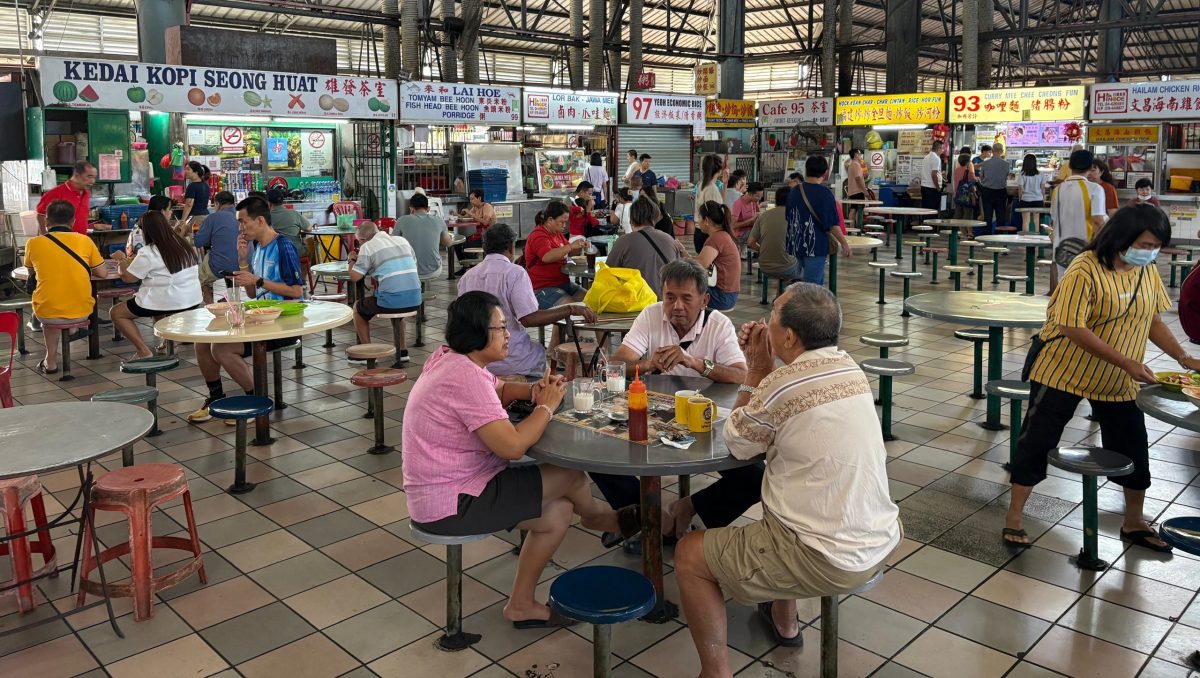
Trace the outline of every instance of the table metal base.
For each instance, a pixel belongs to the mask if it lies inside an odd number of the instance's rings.
[[[252,343],[252,350],[254,394],[261,397],[267,397],[267,364],[266,343],[261,341]],[[251,444],[255,446],[271,445],[274,441],[270,433],[270,419],[268,414],[255,419],[255,438]]]
[[[989,326],[988,368],[988,381],[1000,380],[1002,376],[1003,341],[1003,328],[998,326]],[[985,421],[979,424],[983,429],[995,431],[1007,430],[1008,427],[1001,422],[1001,397],[990,394],[987,397],[987,415]]]
[[[657,603],[654,609],[643,620],[653,623],[664,623],[678,615],[678,607],[665,599],[663,576],[661,478],[656,476],[645,476],[639,478],[641,496],[642,546],[643,573],[651,582],[655,588]]]

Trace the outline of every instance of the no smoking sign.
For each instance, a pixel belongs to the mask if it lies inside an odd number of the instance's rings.
[[[885,154],[881,151],[872,151],[869,155],[869,165],[871,169],[880,169],[884,167],[885,163]]]
[[[321,149],[325,144],[325,134],[321,132],[311,132],[308,138],[309,146],[313,149]]]
[[[221,130],[222,146],[222,150],[227,153],[234,152],[240,152],[244,150],[244,140],[242,130],[236,127],[226,127]]]

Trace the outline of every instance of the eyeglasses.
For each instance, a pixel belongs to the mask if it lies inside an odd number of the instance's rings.
[[[500,326],[489,326],[487,329],[490,331],[502,331],[507,333],[508,329],[506,325]]]

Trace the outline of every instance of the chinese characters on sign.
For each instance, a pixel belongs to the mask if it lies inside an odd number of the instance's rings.
[[[1090,119],[1124,120],[1145,119],[1161,120],[1167,116],[1194,118],[1200,115],[1200,81],[1169,81],[1163,82],[1118,83],[1092,85],[1090,92]]]
[[[1044,121],[1082,120],[1084,108],[1084,86],[1065,86],[1059,87],[1004,89],[961,91],[950,92],[949,123]]]
[[[1090,144],[1156,144],[1159,136],[1159,127],[1155,125],[1089,125],[1088,130],[1088,139]]]
[[[656,85],[656,73],[643,71],[638,73],[633,84],[633,89],[640,90],[647,90],[654,89]]]
[[[756,123],[755,102],[744,100],[727,100],[720,99],[707,101],[705,116],[707,126],[714,128],[743,128],[754,127]]]
[[[695,69],[695,93],[701,95],[715,95],[718,90],[718,64],[709,62],[697,65]]]
[[[440,124],[464,124],[485,123],[515,125],[520,122],[520,90],[516,88],[493,86],[469,85],[450,83],[412,81],[400,86],[400,119],[405,122]]]
[[[935,124],[944,121],[946,113],[946,93],[917,93],[843,97],[836,98],[836,124],[843,126],[865,126],[885,124]]]
[[[619,95],[615,93],[593,92],[579,92],[525,89],[523,115],[525,123],[583,125],[617,125]]]
[[[759,123],[762,128],[785,127],[792,127],[796,125],[832,125],[834,118],[834,100],[830,98],[808,98],[777,101],[759,102]]]
[[[705,98],[697,96],[666,94],[643,94],[628,94],[625,104],[625,114],[626,124],[635,125],[691,125],[695,136],[703,136],[705,129]]]

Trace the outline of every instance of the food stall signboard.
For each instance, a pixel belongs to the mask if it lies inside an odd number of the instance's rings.
[[[933,93],[889,94],[862,96],[838,97],[835,102],[836,116],[836,124],[840,126],[866,126],[888,124],[936,124],[944,121],[946,113],[946,92]]]
[[[704,97],[675,94],[637,93],[628,95],[625,102],[625,113],[626,123],[632,125],[652,125],[656,126],[675,125],[692,125],[694,136],[703,136],[705,129],[705,101]]]
[[[798,125],[826,126],[834,124],[834,100],[830,98],[804,98],[775,101],[759,102],[759,121],[762,128],[792,127]]]
[[[1157,144],[1159,137],[1159,127],[1155,125],[1088,125],[1088,139],[1090,144],[1099,145],[1124,144]]]
[[[535,154],[538,170],[539,190],[545,192],[573,192],[575,188],[583,179],[587,165],[587,160],[582,149],[539,149]]]
[[[918,129],[916,130],[900,130],[898,135],[897,150],[902,153],[919,153],[923,155],[927,153],[931,147],[933,135],[933,129]]]
[[[701,95],[713,95],[717,94],[718,88],[718,65],[712,62],[700,63],[695,68],[695,93]]]
[[[399,96],[400,121],[408,123],[451,124],[457,125],[482,123],[516,125],[520,120],[520,90],[516,88],[485,85],[471,85],[452,83],[412,81],[401,85]]]
[[[1090,119],[1111,120],[1131,120],[1142,119],[1160,121],[1167,117],[1192,118],[1200,117],[1200,81],[1195,80],[1179,81],[1097,84],[1090,87]]]
[[[1066,122],[1031,122],[1027,123],[1008,123],[1005,129],[997,134],[994,140],[1004,144],[1009,148],[1034,148],[1071,146],[1075,142],[1066,134]]]
[[[1081,120],[1084,116],[1084,86],[1064,86],[1056,87],[952,91],[949,96],[949,123],[962,123]]]
[[[396,119],[397,87],[395,81],[380,79],[127,62],[44,57],[39,60],[42,96],[47,105],[87,109],[110,109],[183,113],[244,114],[340,119]]]
[[[716,128],[753,128],[756,124],[755,101],[718,99],[706,101],[705,118],[707,127]]]
[[[525,123],[540,124],[589,125],[617,125],[619,102],[618,93],[596,92],[578,92],[555,90],[523,89],[524,101],[522,112]]]

